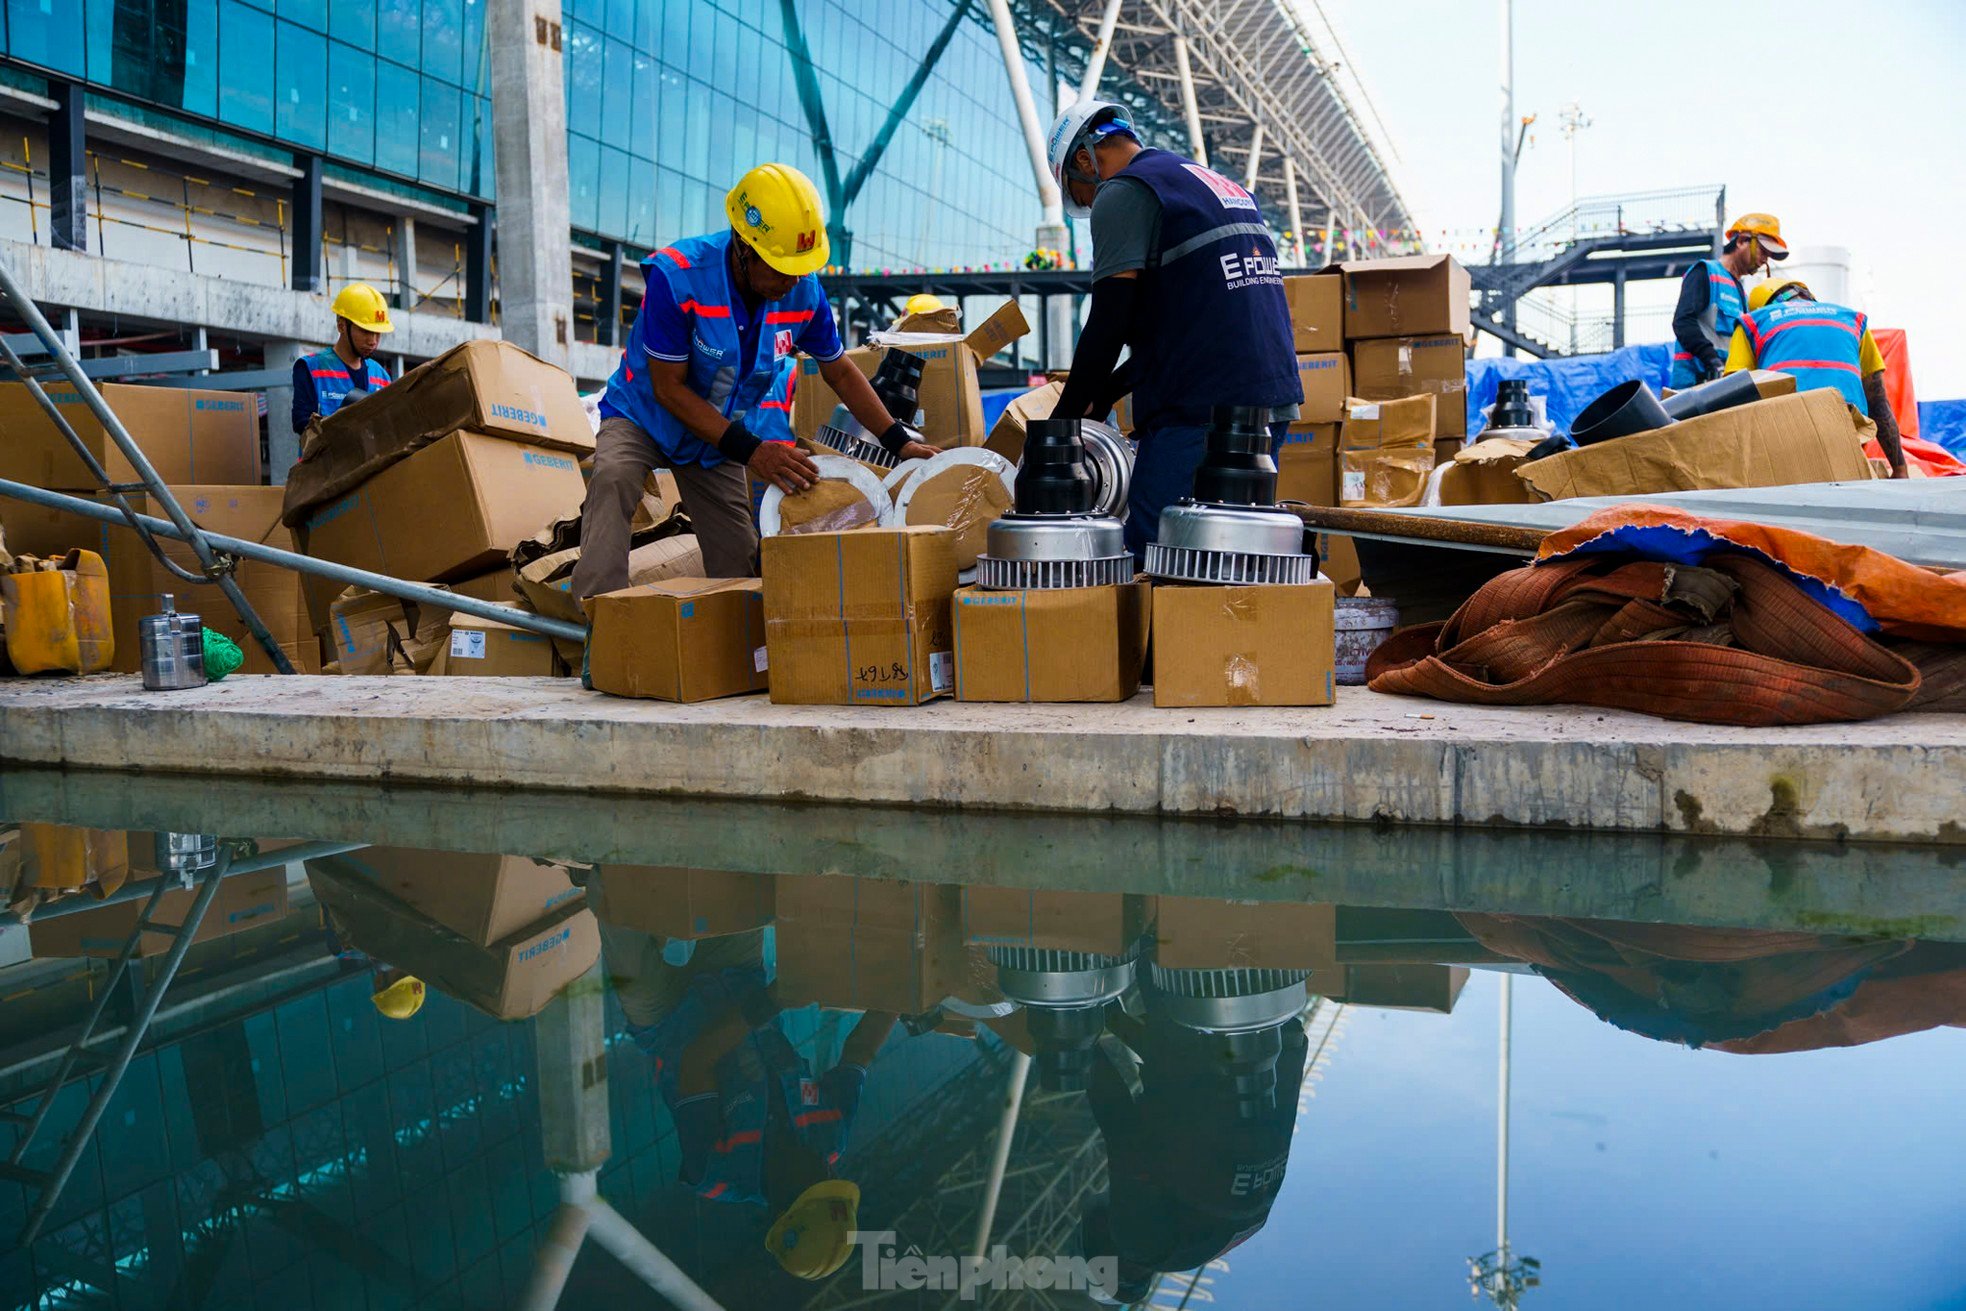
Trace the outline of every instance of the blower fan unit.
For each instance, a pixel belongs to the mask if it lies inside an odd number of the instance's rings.
[[[1036,1049],[1034,1059],[1041,1086],[1049,1091],[1080,1091],[1089,1083],[1095,1043],[1104,1029],[1105,1009],[1133,982],[1137,950],[1124,956],[1022,947],[990,947],[987,956],[998,969],[998,986],[1006,998],[1025,1006],[1027,1023]]]
[[[871,380],[873,390],[892,417],[913,425],[919,410],[918,392],[924,366],[921,358],[898,348],[888,348]],[[889,470],[899,464],[899,457],[890,452],[841,405],[836,408],[831,423],[819,426],[816,440],[854,459]]]
[[[1134,563],[1126,549],[1121,521],[1111,516],[1110,505],[1124,506],[1132,456],[1123,438],[1105,425],[1066,419],[1038,419],[1029,424],[1023,458],[1013,484],[1015,509],[989,525],[986,551],[977,561],[977,586],[994,590],[1074,588],[1125,583],[1134,576]]]
[[[1301,518],[1275,503],[1276,468],[1269,452],[1268,410],[1260,407],[1227,406],[1214,409],[1194,495],[1162,511],[1157,540],[1146,547],[1145,572],[1160,581],[1213,584],[1304,584],[1315,580],[1319,566]]]

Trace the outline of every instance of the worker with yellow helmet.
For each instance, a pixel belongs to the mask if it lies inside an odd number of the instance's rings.
[[[863,374],[847,360],[828,301],[815,273],[829,261],[828,235],[818,193],[806,175],[784,164],[766,163],[747,172],[726,196],[726,229],[661,247],[641,262],[646,289],[622,358],[603,395],[596,454],[582,515],[582,553],[571,582],[575,595],[584,598],[628,585],[629,528],[647,473],[660,466],[672,470],[699,541],[707,574],[716,578],[754,575],[757,541],[746,472],[792,493],[817,481],[816,465],[794,445],[790,418],[798,352],[816,360],[819,374],[867,429],[903,458],[935,454],[900,417],[889,415]]]
[[[350,401],[360,399],[391,382],[388,373],[372,358],[383,336],[394,331],[386,300],[373,286],[353,282],[335,297],[332,306],[337,322],[336,341],[330,349],[297,359],[293,371],[292,428],[299,435],[315,415],[325,418]]]
[[[1745,278],[1765,268],[1771,260],[1787,259],[1788,253],[1777,217],[1763,213],[1745,213],[1726,229],[1721,257],[1698,261],[1686,271],[1672,321],[1677,348],[1672,356],[1670,386],[1680,390],[1720,376],[1734,330],[1746,306]]]
[[[1757,285],[1748,296],[1747,311],[1732,336],[1725,368],[1728,373],[1757,368],[1786,372],[1795,378],[1798,390],[1831,389],[1839,392],[1847,403],[1874,421],[1879,442],[1895,479],[1909,477],[1901,436],[1884,387],[1885,361],[1868,328],[1867,315],[1847,307],[1818,300],[1800,278],[1773,279]]]

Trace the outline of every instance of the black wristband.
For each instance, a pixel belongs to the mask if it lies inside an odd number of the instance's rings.
[[[717,449],[727,459],[740,464],[746,464],[762,444],[762,440],[748,430],[742,420],[738,419],[731,422],[717,442]]]
[[[913,440],[914,436],[905,423],[900,420],[896,420],[878,436],[878,441],[890,455],[898,455],[903,447]]]

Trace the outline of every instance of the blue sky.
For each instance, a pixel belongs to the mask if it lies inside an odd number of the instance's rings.
[[[1677,0],[1628,5],[1591,0],[1515,0],[1517,112],[1540,114],[1518,179],[1518,219],[1527,225],[1569,202],[1569,154],[1557,117],[1573,99],[1595,121],[1578,139],[1578,188],[1583,196],[1725,182],[1731,209],[1774,211],[1794,245],[1843,245],[1870,268],[1865,309],[1879,325],[1905,327],[1920,397],[1966,397],[1966,307],[1948,276],[1959,256],[1947,246],[1966,209],[1966,11],[1959,0],[1902,0],[1872,5],[1799,0],[1745,7]],[[1321,0],[1392,139],[1401,189],[1427,229],[1473,230],[1493,226],[1499,199],[1499,7],[1495,0]]]

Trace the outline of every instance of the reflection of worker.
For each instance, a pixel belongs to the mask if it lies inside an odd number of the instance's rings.
[[[658,1089],[676,1121],[681,1157],[679,1179],[706,1200],[764,1204],[776,1218],[765,1243],[790,1274],[816,1280],[840,1268],[852,1251],[860,1189],[834,1172],[848,1139],[868,1067],[895,1024],[894,1014],[867,1011],[845,1041],[838,1062],[818,1077],[779,1027],[781,1013],[763,974],[762,930],[701,941],[685,967],[667,964],[655,937],[602,920],[605,967],[637,1044],[654,1059]]]
[[[393,332],[386,300],[375,288],[357,282],[344,288],[335,298],[332,308],[337,320],[337,336],[332,348],[297,360],[293,369],[291,428],[299,435],[313,416],[328,417],[349,400],[362,398],[391,382],[387,372],[372,358],[383,335]]]
[[[421,1010],[426,998],[426,986],[423,981],[402,968],[380,961],[353,945],[331,909],[327,913],[330,949],[338,960],[357,965],[368,965],[371,977],[371,1000],[377,1012],[386,1018],[399,1021],[411,1019]]]
[[[1302,1084],[1308,1047],[1302,1023],[1294,1019],[1280,1026],[1281,1050],[1276,1062],[1278,1097],[1251,1117],[1231,1071],[1218,1057],[1220,1039],[1151,1017],[1128,1037],[1140,1056],[1137,1090],[1104,1051],[1095,1061],[1088,1097],[1107,1149],[1110,1181],[1107,1194],[1088,1205],[1079,1233],[1084,1256],[1118,1258],[1118,1288],[1100,1288],[1095,1297],[1123,1304],[1146,1298],[1157,1273],[1198,1269],[1252,1236],[1265,1225],[1283,1181],[1297,1113],[1296,1091]]]
[[[1785,372],[1795,377],[1798,390],[1836,389],[1848,403],[1873,420],[1893,478],[1909,477],[1899,430],[1884,389],[1884,359],[1868,329],[1866,316],[1849,308],[1817,300],[1800,279],[1776,279],[1755,286],[1748,299],[1749,311],[1733,333],[1726,362],[1726,372],[1758,368]]]
[[[1789,252],[1781,237],[1779,221],[1772,215],[1753,213],[1741,216],[1727,229],[1721,258],[1698,261],[1685,273],[1672,322],[1677,346],[1672,359],[1670,386],[1680,390],[1720,376],[1734,329],[1745,309],[1744,278],[1766,267],[1768,261],[1786,259]]]
[[[864,375],[845,356],[829,304],[815,274],[828,260],[829,246],[818,195],[808,177],[787,165],[772,163],[747,172],[726,197],[727,229],[662,247],[641,263],[647,289],[622,358],[604,393],[592,475],[582,513],[582,552],[571,582],[576,596],[585,597],[627,587],[630,523],[649,470],[666,466],[674,473],[712,578],[753,575],[757,543],[745,470],[789,493],[808,487],[818,476],[811,459],[794,445],[790,422],[797,350],[817,360],[820,375],[856,418],[890,450],[908,458],[934,455],[914,431],[887,412]]]
[[[1103,416],[1117,399],[1131,391],[1138,449],[1130,485],[1126,541],[1137,558],[1157,533],[1161,510],[1189,494],[1204,453],[1205,425],[1214,406],[1271,407],[1277,446],[1303,398],[1277,254],[1255,198],[1236,182],[1170,152],[1143,147],[1121,106],[1086,98],[1064,112],[1052,128],[1048,149],[1052,173],[1076,215],[1089,216],[1094,255],[1092,305],[1053,417]],[[1113,370],[1123,344],[1131,350],[1125,371]]]

